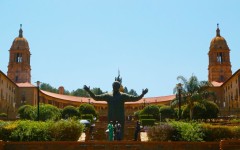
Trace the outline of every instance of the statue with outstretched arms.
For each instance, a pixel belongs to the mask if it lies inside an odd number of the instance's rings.
[[[147,88],[142,90],[142,94],[139,96],[135,96],[120,92],[119,90],[121,85],[120,82],[116,81],[112,84],[113,90],[113,92],[111,93],[107,93],[99,95],[96,95],[90,91],[90,87],[84,85],[84,88],[94,100],[99,101],[106,101],[108,105],[108,122],[113,121],[113,122],[117,121],[121,124],[122,128],[122,133],[121,138],[122,140],[124,128],[125,113],[124,106],[125,101],[126,102],[132,102],[140,100],[148,91],[148,89]]]

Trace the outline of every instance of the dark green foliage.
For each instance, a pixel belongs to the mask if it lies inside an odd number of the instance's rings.
[[[9,122],[7,122],[0,120],[0,140],[3,140],[3,130],[2,132],[3,127],[9,124]]]
[[[20,119],[35,120],[37,116],[36,108],[32,107],[34,106],[28,105],[24,105],[20,107],[19,106],[18,112]]]
[[[83,130],[83,125],[78,122],[80,121],[71,120],[71,119],[69,120],[61,120],[53,124],[49,129],[51,136],[53,141],[77,141],[79,138]]]
[[[143,110],[142,110],[140,115],[152,115],[154,119],[159,120],[159,114],[160,116],[159,111],[159,107],[156,105],[149,105],[145,107],[144,106]]]
[[[140,122],[141,120],[141,125],[144,126],[153,126],[155,122],[155,119],[141,119]]]
[[[138,96],[137,92],[136,91],[132,89],[129,91],[127,87],[124,87],[124,93],[126,93],[134,96]]]
[[[5,113],[0,113],[0,117],[7,117],[7,114]]]
[[[10,122],[6,124],[1,127],[2,133],[2,140],[5,141],[11,141],[12,140],[11,137],[12,132],[17,129],[18,125],[18,122],[16,122],[10,123]]]
[[[103,94],[102,90],[99,88],[93,88],[91,91],[96,95],[98,95]]]
[[[174,109],[169,106],[164,106],[160,107],[160,110],[159,110],[161,114],[161,120],[165,120],[167,118],[171,118],[169,119],[174,118],[175,118],[176,115]]]
[[[140,119],[154,119],[153,116],[154,115],[144,115],[146,114],[138,116],[141,117],[138,119],[142,120]]]
[[[59,109],[55,106],[48,104],[40,104],[40,115],[39,120],[43,121],[52,120],[56,121],[57,120],[61,119],[61,113]]]
[[[173,138],[174,128],[168,124],[164,124],[166,123],[160,125],[149,127],[148,127],[147,131],[148,139],[151,141],[166,141],[171,140],[172,136]]]
[[[85,97],[89,97],[89,94],[83,89],[78,88],[77,90],[73,90],[71,93],[71,95],[76,96]]]
[[[81,114],[81,119],[84,119],[89,120],[92,124],[93,122],[93,118],[94,118],[92,114],[83,114],[82,116]]]
[[[68,106],[64,107],[64,109],[62,111],[62,118],[66,119],[70,117],[70,118],[75,116],[76,117],[80,117],[79,113],[77,108],[73,106]]]
[[[97,117],[97,113],[93,105],[89,104],[85,104],[87,103],[80,105],[79,110],[80,115],[85,114],[91,114],[96,117]]]
[[[213,102],[205,100],[204,101],[194,102],[193,107],[193,119],[208,119],[217,118],[218,112],[219,114],[219,109],[217,105]],[[183,106],[183,109],[182,118],[189,119],[190,117],[189,115],[190,109],[189,105],[185,106]]]
[[[136,119],[140,119],[140,115],[142,110],[137,110],[139,111],[134,112],[134,116]]]
[[[202,102],[206,108],[206,112],[204,116],[205,119],[210,119],[217,118],[218,117],[219,109],[219,108],[216,103],[213,102],[208,100],[203,100]]]
[[[234,131],[234,127],[226,126],[215,125],[207,124],[202,124],[202,128],[204,135],[205,133],[204,140],[207,141],[219,141],[223,139],[230,139],[238,136]]]
[[[48,92],[58,93],[58,89],[53,87],[49,84],[45,83],[41,83],[40,88],[41,90],[50,91]]]

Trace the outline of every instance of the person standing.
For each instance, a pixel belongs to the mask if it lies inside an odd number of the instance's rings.
[[[136,124],[134,136],[134,141],[137,141],[140,130],[141,130],[140,123],[141,122],[137,121]]]
[[[113,141],[113,126],[112,121],[110,121],[107,128],[108,128],[108,139],[109,141]]]

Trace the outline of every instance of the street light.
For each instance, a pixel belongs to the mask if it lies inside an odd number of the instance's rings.
[[[37,121],[39,121],[39,106],[40,100],[39,93],[40,89],[39,91],[40,83],[42,82],[38,81],[37,82],[36,81],[38,90],[37,95]]]
[[[181,117],[181,95],[182,85],[183,84],[179,83],[175,86],[177,86],[178,94],[178,102],[179,112],[178,115],[179,113],[179,118],[178,118],[180,121]]]

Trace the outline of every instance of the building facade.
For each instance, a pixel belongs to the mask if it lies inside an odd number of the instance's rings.
[[[41,90],[40,91],[36,85],[31,84],[31,80],[30,49],[27,40],[23,36],[22,26],[20,26],[19,36],[15,38],[9,52],[9,62],[7,75],[0,71],[0,113],[6,113],[9,119],[16,119],[18,108],[23,105],[28,104],[37,106],[39,99],[40,103],[51,104],[60,108],[70,105],[77,107],[84,103],[88,103],[93,105],[99,113],[100,116],[105,117],[107,116],[107,103],[103,101],[96,101],[91,98],[64,95],[64,87],[59,87],[59,93],[57,94]],[[230,50],[225,39],[220,34],[219,26],[217,26],[216,35],[211,41],[208,56],[209,56],[208,79],[213,85],[208,89],[216,93],[216,98],[215,103],[220,107],[220,116],[224,116],[235,115],[240,116],[240,100],[239,96],[240,92],[240,70],[236,71],[232,76],[230,57]],[[163,96],[143,98],[136,102],[129,102],[125,103],[125,115],[133,115],[134,112],[143,108],[151,104],[161,104],[170,105],[171,101],[175,98],[175,95],[171,95],[167,96]],[[122,80],[119,75],[116,79],[114,79]]]

